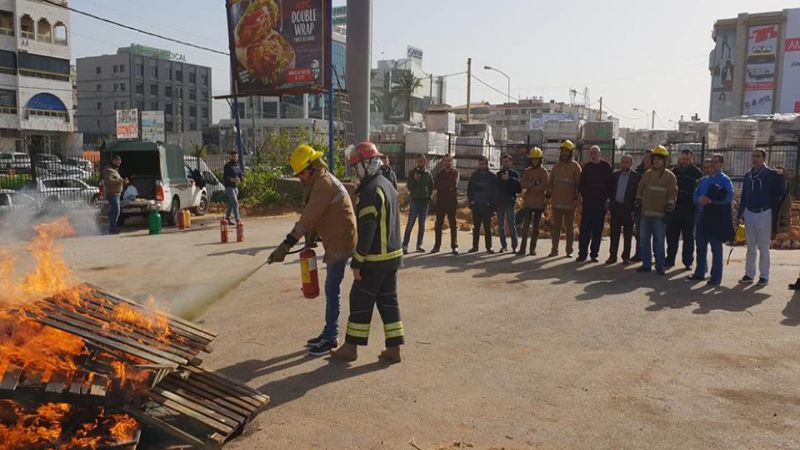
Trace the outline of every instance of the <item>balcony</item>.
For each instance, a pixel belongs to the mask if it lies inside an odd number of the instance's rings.
[[[65,111],[57,111],[36,109],[28,108],[24,108],[24,118],[28,119],[32,117],[62,118],[67,122],[69,122],[69,113]]]
[[[24,30],[20,32],[20,37],[24,39],[26,39],[35,40],[36,36],[34,32],[32,31],[26,31]]]
[[[2,35],[14,37],[15,35],[14,29],[12,28],[8,28],[0,27],[0,35]]]
[[[16,115],[19,109],[15,106],[0,106],[0,114],[7,114]]]

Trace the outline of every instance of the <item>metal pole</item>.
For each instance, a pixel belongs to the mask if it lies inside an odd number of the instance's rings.
[[[654,109],[652,112],[652,119],[651,126],[651,130],[654,130],[655,128],[655,116],[656,112]]]
[[[333,106],[334,98],[334,90],[332,77],[329,77],[328,81],[329,85],[328,98],[328,150],[328,160],[329,168],[333,174],[335,171],[335,152],[334,148],[335,144],[334,135],[335,130],[334,123],[334,110]],[[330,44],[331,48],[330,51],[331,56],[333,55],[333,26],[332,28],[333,19],[332,4],[328,3],[328,23],[330,26]],[[331,60],[327,62],[330,66],[330,75],[334,73],[333,61],[331,57]]]
[[[471,82],[472,62],[471,58],[468,58],[467,65],[467,100],[466,119],[466,123],[469,123],[471,119]]]
[[[236,130],[236,144],[239,156],[240,169],[244,172],[243,143],[241,131],[240,121],[238,111],[238,98],[234,95],[232,102],[229,101],[234,117]]]

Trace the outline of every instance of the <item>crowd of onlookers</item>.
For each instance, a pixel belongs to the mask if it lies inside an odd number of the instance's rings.
[[[618,171],[602,158],[601,149],[595,145],[589,149],[589,161],[582,166],[574,159],[575,145],[568,140],[561,143],[559,160],[550,171],[543,167],[543,152],[538,147],[530,150],[529,165],[521,174],[513,169],[510,155],[502,155],[500,171],[490,172],[487,158],[480,159],[478,168],[469,179],[466,197],[472,212],[473,229],[471,253],[478,252],[482,228],[487,253],[492,253],[492,218],[496,214],[502,254],[510,249],[519,256],[535,255],[545,210],[550,207],[552,248],[549,257],[558,256],[561,231],[565,232],[567,257],[573,257],[576,210],[580,209],[580,217],[577,262],[599,262],[599,251],[607,213],[610,217],[610,254],[605,263],[642,263],[637,272],[655,272],[660,275],[675,266],[682,241],[681,262],[686,270],[694,270],[690,280],[705,280],[708,273],[707,255],[709,246],[713,255],[708,285],[717,286],[722,281],[723,243],[746,236],[747,250],[745,273],[739,282],[767,284],[769,279],[771,241],[778,223],[778,215],[787,200],[787,190],[782,170],[766,166],[767,152],[757,147],[752,151],[752,169],[745,175],[737,211],[733,210],[735,190],[732,181],[724,172],[724,155],[716,153],[705,159],[701,167],[696,167],[691,150],[682,150],[678,165],[668,168],[669,150],[661,145],[647,152],[636,168],[631,155],[622,155]],[[449,155],[442,160],[442,167],[434,176],[428,168],[424,155],[417,158],[417,165],[408,175],[407,185],[410,195],[409,216],[403,239],[403,251],[408,254],[413,228],[417,225],[416,250],[423,253],[424,225],[432,199],[436,195],[435,244],[430,253],[440,252],[445,217],[451,233],[451,252],[458,255],[456,215],[460,174]],[[396,185],[396,177],[387,163],[383,173]],[[520,195],[523,209],[516,210]],[[517,225],[521,225],[521,236],[517,236]]]

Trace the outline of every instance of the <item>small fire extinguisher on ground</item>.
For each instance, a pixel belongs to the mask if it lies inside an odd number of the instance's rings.
[[[229,233],[227,221],[224,217],[220,223],[221,242],[223,243],[227,243],[228,241],[228,231]]]
[[[237,222],[236,229],[236,238],[237,242],[243,242],[244,238],[243,222],[241,220]]]
[[[300,261],[302,284],[302,290],[304,297],[310,299],[316,298],[320,295],[320,290],[317,265],[316,254],[314,250],[310,248],[306,248],[299,255]]]

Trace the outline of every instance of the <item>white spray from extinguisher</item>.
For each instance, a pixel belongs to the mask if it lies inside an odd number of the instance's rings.
[[[202,292],[197,292],[197,290],[192,290],[185,292],[174,300],[171,306],[171,313],[185,320],[196,320],[203,316],[211,306],[221,300],[245,281],[255,274],[260,269],[267,264],[265,261],[252,270],[237,278],[231,279],[224,283],[214,285],[209,288],[203,287]]]

